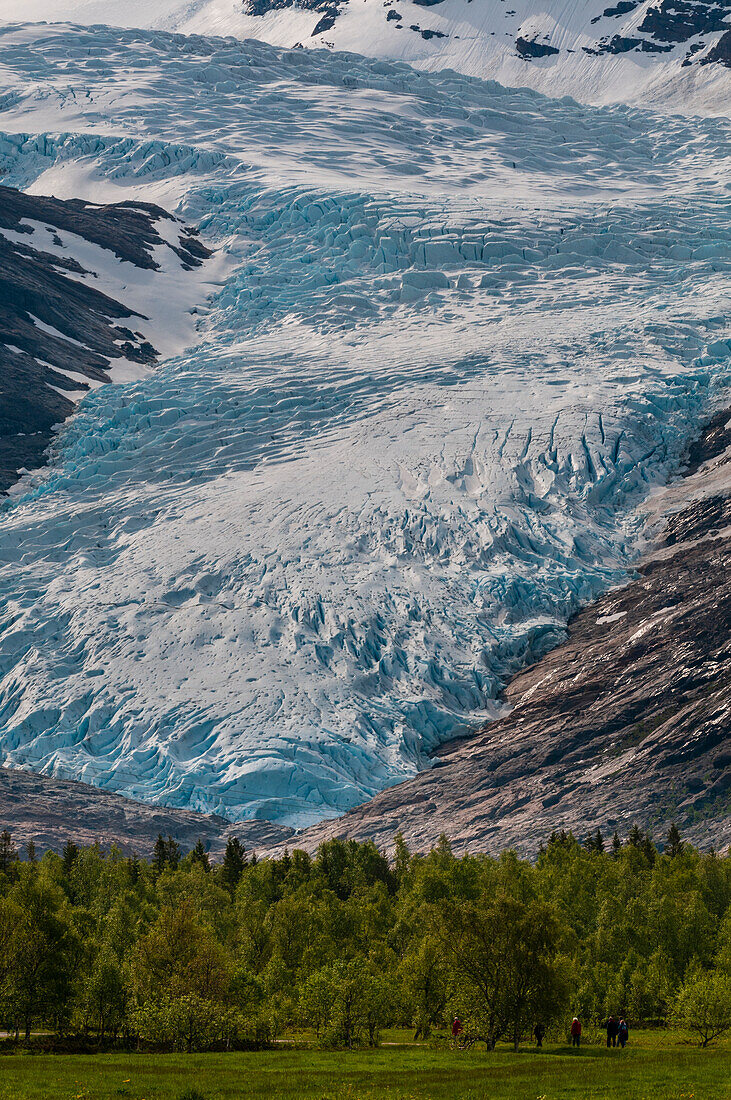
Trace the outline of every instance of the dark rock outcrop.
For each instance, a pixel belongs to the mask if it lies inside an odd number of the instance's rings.
[[[625,833],[634,822],[662,838],[673,821],[694,842],[723,848],[731,843],[731,451],[728,447],[730,411],[717,416],[689,455],[691,474],[666,490],[662,533],[651,551],[637,564],[637,578],[581,612],[570,625],[568,640],[511,682],[505,696],[513,711],[463,740],[443,746],[432,769],[386,791],[341,818],[315,827],[298,836],[295,844],[311,850],[328,837],[371,838],[388,850],[399,830],[414,850],[428,850],[444,831],[458,850],[499,850],[512,846],[530,855],[554,829],[569,828],[581,837],[596,830]]]
[[[263,17],[271,11],[276,11],[295,7],[308,11],[321,13],[321,17],[312,33],[314,35],[322,33],[327,30],[331,29],[348,0],[243,0],[243,7],[247,14],[257,17]]]
[[[648,8],[634,35],[629,36],[616,34],[609,39],[601,39],[596,47],[584,47],[585,53],[597,55],[605,53],[618,54],[634,51],[646,53],[670,53],[677,45],[686,43],[695,38],[731,28],[731,0],[659,0]],[[604,18],[613,18],[628,14],[638,6],[633,0],[627,0],[615,7],[606,9],[601,17],[593,18],[592,23],[600,22]],[[696,41],[690,47],[683,64],[687,66],[704,46],[703,41]],[[703,60],[723,62],[723,46],[716,57],[714,50],[722,44],[718,43]]]
[[[727,67],[731,67],[731,29],[724,33],[715,46],[710,49],[700,60],[700,64],[704,65],[715,63],[720,63]]]
[[[622,0],[614,6],[607,8],[599,15],[590,20],[592,24],[599,22],[604,18],[615,18],[632,12],[638,7],[641,0]]]
[[[650,6],[638,28],[639,33],[648,35],[657,41],[674,44],[683,43],[697,35],[726,30],[729,25],[728,19],[731,14],[731,0],[660,0]]]
[[[657,43],[651,39],[636,37],[629,37],[618,35],[614,35],[609,42],[600,44],[597,49],[582,47],[587,54],[596,55],[607,53],[618,55],[632,51],[647,53],[666,53],[672,51],[673,46]]]
[[[145,270],[158,270],[153,250],[165,243],[155,227],[160,220],[176,221],[163,209],[146,203],[122,203],[103,206],[83,202],[28,195],[12,188],[0,187],[0,493],[15,482],[21,469],[39,467],[57,425],[69,416],[75,406],[72,396],[89,388],[83,380],[109,382],[111,361],[122,357],[137,363],[154,364],[157,352],[136,327],[146,319],[84,280],[90,273],[62,247],[60,231],[105,249],[112,257]],[[177,245],[168,245],[184,269],[196,268],[210,254],[192,231],[180,226]],[[55,252],[37,247],[37,225],[48,229],[43,239],[52,241]]]
[[[546,43],[535,40],[529,40],[519,35],[516,41],[516,47],[518,54],[522,57],[527,59],[540,58],[552,55],[558,55],[560,50]]]

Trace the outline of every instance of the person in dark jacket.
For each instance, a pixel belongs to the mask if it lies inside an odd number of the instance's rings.
[[[543,1039],[545,1035],[545,1028],[543,1024],[537,1023],[534,1029],[533,1033],[536,1040],[537,1048],[542,1049]]]
[[[607,1047],[615,1047],[617,1044],[617,1038],[619,1027],[619,1022],[611,1014],[608,1019],[606,1028],[607,1036]]]
[[[570,1031],[571,1037],[571,1046],[580,1047],[581,1031],[582,1029],[581,1024],[577,1017],[574,1017],[572,1022]]]
[[[624,1018],[620,1018],[618,1026],[617,1040],[619,1045],[623,1050],[628,1040],[628,1026]]]

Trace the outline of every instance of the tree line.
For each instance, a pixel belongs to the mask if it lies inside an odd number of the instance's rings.
[[[514,854],[455,856],[445,836],[428,855],[412,854],[399,836],[390,862],[372,842],[330,840],[313,857],[298,849],[277,859],[256,859],[232,836],[222,861],[214,865],[201,842],[184,856],[174,839],[159,837],[150,861],[67,842],[61,855],[48,851],[39,859],[31,843],[21,859],[7,830],[0,838],[0,1027],[22,1042],[41,1029],[61,1037],[80,1036],[95,1044],[141,1044],[163,1049],[198,1050],[265,1046],[287,1029],[307,1028],[325,1045],[376,1044],[382,1027],[412,1027],[416,1038],[428,1039],[459,1015],[467,1034],[488,1044],[509,1041],[517,1048],[539,1022],[560,1036],[574,1014],[588,1026],[620,1012],[634,1023],[668,1021],[694,1029],[703,1044],[731,1025],[731,857],[697,851],[672,828],[661,852],[639,828],[606,844],[600,832],[580,843],[571,833],[555,832],[531,862]]]

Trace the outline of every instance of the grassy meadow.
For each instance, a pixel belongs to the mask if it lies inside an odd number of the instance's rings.
[[[550,1043],[541,1054],[527,1047],[517,1055],[506,1047],[491,1053],[473,1050],[464,1053],[403,1042],[401,1033],[386,1033],[380,1049],[348,1052],[282,1047],[278,1050],[254,1053],[56,1055],[17,1053],[0,1057],[0,1100],[184,1100],[233,1100],[237,1098],[275,1098],[279,1100],[540,1100],[721,1100],[731,1097],[731,1042],[721,1042],[706,1050],[698,1049],[677,1032],[637,1032],[626,1050],[611,1050],[590,1044],[578,1051]]]

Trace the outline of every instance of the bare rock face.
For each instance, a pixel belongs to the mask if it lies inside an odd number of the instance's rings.
[[[215,856],[223,851],[228,833],[235,833],[248,850],[256,850],[285,842],[292,832],[289,828],[252,820],[235,826],[222,817],[205,815],[191,811],[148,805],[78,782],[60,780],[27,772],[0,768],[0,828],[8,827],[17,846],[26,846],[31,839],[39,852],[48,849],[59,850],[69,838],[79,845],[99,844],[106,849],[116,844],[124,853],[146,856],[150,854],[158,834],[173,837],[185,851],[193,847],[200,838]]]
[[[399,830],[412,850],[427,850],[446,832],[457,851],[515,849],[531,855],[554,829],[572,829],[580,838],[593,831],[625,833],[634,822],[661,839],[673,821],[689,839],[703,846],[728,847],[731,839],[731,438],[728,411],[716,417],[689,455],[688,476],[669,487],[658,504],[650,526],[662,532],[652,551],[637,564],[637,579],[582,611],[570,625],[568,641],[514,679],[505,694],[513,712],[467,738],[442,747],[432,769],[386,791],[341,818],[315,827],[296,837],[296,845],[311,850],[328,837],[371,839],[388,850]]]

